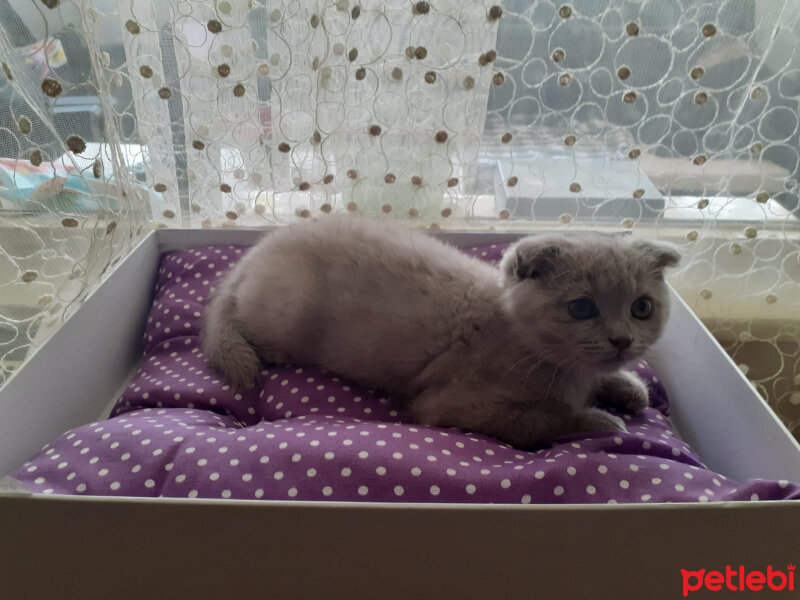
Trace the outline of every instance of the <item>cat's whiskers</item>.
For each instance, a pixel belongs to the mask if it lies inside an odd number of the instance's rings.
[[[592,351],[598,351],[603,349],[603,346],[599,344],[592,344],[590,345],[586,344],[582,344],[577,346],[581,349]]]
[[[557,354],[553,351],[551,351],[546,353],[535,363],[527,369],[524,377],[520,386],[520,400],[525,400],[522,397],[525,393],[527,381],[530,376],[543,362],[547,361],[552,358]]]
[[[559,371],[560,367],[564,365],[569,359],[565,359],[559,363],[555,368],[554,372],[547,390],[545,396],[544,400],[547,401],[549,397],[549,394],[553,386],[556,377]]]
[[[533,351],[527,347],[523,347],[511,354],[508,360],[514,360],[521,356],[523,357],[523,359],[533,356]],[[516,360],[515,364],[520,361]]]
[[[543,357],[543,358],[530,368],[529,368],[524,377],[522,385],[523,389],[526,387],[528,379],[535,369],[538,369],[542,363],[546,361],[551,363],[554,362],[550,359],[559,359],[558,352],[554,351],[551,351]],[[556,366],[555,371],[557,372],[558,368],[570,359],[569,358],[565,358]]]
[[[555,279],[558,279],[567,275],[569,275],[575,272],[574,270],[568,270],[566,271],[562,271],[556,275],[555,275],[551,278]]]
[[[531,366],[527,368],[525,378],[523,381],[523,386],[525,381],[531,372],[539,367],[543,363],[547,361],[555,356],[555,352],[550,351],[543,354],[531,354],[526,358],[535,358],[537,355],[540,359]]]
[[[535,358],[536,354],[530,351],[525,350],[527,353],[508,367],[508,368],[504,373],[502,377],[503,379],[509,375],[518,365],[530,359]]]

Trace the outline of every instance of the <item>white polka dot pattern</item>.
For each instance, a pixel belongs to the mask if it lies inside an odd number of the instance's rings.
[[[47,446],[13,475],[39,493],[248,499],[425,502],[558,503],[599,503],[746,500],[800,497],[800,488],[788,482],[753,481],[743,486],[705,468],[691,449],[670,431],[667,396],[649,366],[641,362],[636,369],[650,386],[652,407],[625,420],[629,433],[619,434],[604,432],[567,436],[535,451],[520,451],[487,436],[399,422],[397,410],[386,398],[322,371],[298,366],[264,367],[254,388],[239,392],[226,386],[204,361],[198,339],[203,311],[215,284],[243,254],[243,248],[212,247],[166,254],[162,259],[154,303],[146,326],[144,363],[130,383],[109,420],[77,428]],[[498,261],[504,246],[466,251],[491,261]]]

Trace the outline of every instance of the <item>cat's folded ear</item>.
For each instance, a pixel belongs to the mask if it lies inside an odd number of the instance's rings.
[[[542,238],[530,237],[522,240],[508,249],[501,264],[501,269],[506,277],[519,280],[528,279],[539,279],[547,277],[558,270],[558,266],[563,260],[563,252],[569,244],[567,240],[551,237]]]
[[[646,260],[650,262],[655,270],[663,272],[664,268],[676,266],[680,262],[681,256],[676,246],[667,242],[645,239],[636,239],[631,242],[632,247],[640,251]]]

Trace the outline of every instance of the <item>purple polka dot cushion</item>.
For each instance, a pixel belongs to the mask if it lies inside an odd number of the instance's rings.
[[[642,362],[635,369],[649,383],[652,407],[635,416],[624,415],[629,433],[600,432],[559,438],[534,453],[518,450],[487,436],[401,422],[388,399],[326,372],[300,365],[263,368],[255,387],[238,393],[224,384],[205,362],[198,344],[202,314],[216,283],[246,252],[245,248],[209,247],[164,254],[160,264],[153,306],[147,322],[143,363],[107,420],[74,429],[48,445],[13,475],[36,493],[298,500],[519,503],[614,503],[780,499],[800,497],[800,487],[786,482],[753,481],[741,484],[706,469],[696,454],[672,432],[668,418],[668,400],[658,377]],[[497,262],[504,246],[465,250],[481,258]]]

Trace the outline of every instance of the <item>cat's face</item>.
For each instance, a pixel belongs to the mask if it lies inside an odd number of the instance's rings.
[[[668,313],[668,293],[663,278],[663,270],[678,263],[679,255],[675,248],[668,244],[620,235],[583,234],[568,237],[557,234],[544,234],[523,239],[508,250],[501,265],[504,281],[504,307],[523,341],[535,354],[553,364],[566,366],[584,366],[604,370],[615,370],[627,362],[639,358],[661,335]]]

